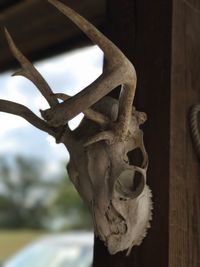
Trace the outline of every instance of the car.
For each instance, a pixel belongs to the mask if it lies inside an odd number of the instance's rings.
[[[92,266],[93,250],[93,246],[94,238],[93,233],[73,232],[73,233],[54,235],[50,235],[34,242],[29,245],[23,249],[14,256],[1,265],[4,267],[88,267]]]

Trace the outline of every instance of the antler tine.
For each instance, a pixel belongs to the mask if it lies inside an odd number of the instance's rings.
[[[13,55],[19,62],[21,65],[22,69],[13,74],[13,76],[20,75],[32,81],[39,90],[41,93],[45,98],[49,104],[52,107],[58,104],[58,100],[54,96],[52,90],[42,76],[30,62],[21,52],[17,47],[14,42],[10,34],[6,28],[5,29],[5,33],[8,44]]]
[[[0,99],[0,112],[4,112],[8,113],[22,117],[26,120],[31,124],[37,128],[48,133],[49,134],[55,137],[56,133],[53,128],[52,128],[44,121],[38,117],[30,110],[25,106],[11,101],[5,100]]]
[[[86,117],[87,118],[97,123],[103,127],[107,126],[110,122],[110,119],[106,116],[101,113],[94,110],[90,108],[84,111],[83,112],[83,113]],[[67,95],[63,93],[58,93],[54,94],[56,97],[64,101],[69,99],[72,96]]]
[[[95,82],[76,95],[51,109],[42,112],[42,116],[47,120],[50,125],[56,126],[63,125],[82,111],[86,110],[119,85],[124,85],[120,99],[120,104],[118,122],[119,136],[126,137],[128,130],[128,126],[130,122],[132,110],[132,104],[134,97],[136,85],[136,73],[132,64],[118,48],[89,22],[70,8],[66,6],[57,0],[47,0],[61,12],[69,18],[96,44],[100,46],[105,54],[108,63],[103,73]]]
[[[48,0],[49,4],[50,3],[54,6],[62,13],[66,16],[78,26],[92,41],[92,42],[96,44],[102,49],[104,53],[106,58],[109,60],[111,59],[113,61],[109,61],[109,63],[114,65],[121,62],[121,60],[124,60],[125,58],[124,54],[119,50],[117,46],[113,43],[105,36],[94,26],[84,18],[73,10],[59,1],[57,0]]]

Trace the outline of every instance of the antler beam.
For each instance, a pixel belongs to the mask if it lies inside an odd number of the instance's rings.
[[[5,27],[5,33],[8,44],[13,55],[19,62],[20,63],[22,68],[21,70],[14,73],[13,76],[23,76],[33,82],[38,89],[45,98],[51,107],[55,106],[58,102],[57,98],[54,95],[51,89],[47,83],[41,75],[32,64],[21,52],[17,47],[7,29]]]
[[[101,113],[98,112],[93,110],[90,108],[84,111],[83,112],[83,113],[86,117],[87,118],[97,123],[103,127],[107,126],[110,122],[110,119],[106,116]],[[56,97],[64,101],[65,101],[71,98],[72,97],[63,93],[58,93],[54,95],[56,96]]]
[[[54,129],[48,125],[45,121],[36,116],[33,112],[23,105],[11,101],[5,100],[0,100],[0,112],[4,112],[19,116],[23,118],[37,128],[48,133],[49,134],[53,136],[55,136],[55,129]]]
[[[66,123],[75,116],[87,109],[119,85],[124,85],[122,91],[120,98],[120,104],[118,120],[116,128],[116,135],[123,139],[127,136],[132,110],[132,105],[135,93],[136,83],[136,73],[132,64],[116,46],[107,38],[90,23],[85,19],[70,8],[56,0],[47,0],[72,21],[96,44],[102,49],[108,62],[103,73],[95,82],[76,95],[60,104],[59,104],[52,108],[42,112],[42,116],[47,120],[50,125],[57,127]]]
[[[18,75],[23,76],[33,82],[33,83],[44,97],[51,107],[53,107],[59,103],[56,97],[48,84],[42,76],[33,65],[21,52],[17,47],[14,42],[10,34],[5,27],[5,35],[10,49],[13,55],[18,61],[21,65],[22,69],[14,73],[13,76],[17,76]],[[0,111],[9,113],[23,117],[25,119],[34,126],[39,129],[48,133],[56,138],[59,143],[59,137],[65,130],[65,134],[69,136],[70,130],[66,127],[52,127],[47,123],[43,120],[38,117],[30,110],[26,107],[20,104],[10,101],[0,100]]]

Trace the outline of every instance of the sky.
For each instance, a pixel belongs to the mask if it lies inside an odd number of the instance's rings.
[[[45,168],[48,173],[56,173],[58,170],[60,161],[69,161],[69,155],[65,148],[62,144],[57,145],[52,137],[35,128],[23,119],[16,116],[0,112],[0,156],[13,157],[11,156],[20,155],[26,157],[31,157],[40,158],[46,162]],[[96,46],[91,46],[67,53],[66,53],[35,63],[34,65],[44,77],[52,89],[54,93],[62,92],[72,96],[93,82],[102,73],[103,55],[102,51]],[[39,116],[40,116],[39,109],[44,109],[49,108],[48,104],[33,84],[22,76],[10,77],[15,70],[11,72],[7,72],[0,74],[0,99],[4,99],[17,102],[26,106],[29,108]],[[77,118],[70,122],[70,127],[75,127],[78,123],[81,120]]]

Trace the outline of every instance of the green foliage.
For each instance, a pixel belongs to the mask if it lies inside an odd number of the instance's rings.
[[[41,229],[48,227],[52,228],[53,222],[59,221],[59,218],[62,218],[62,224],[55,228],[58,230],[91,228],[91,222],[89,213],[85,205],[80,198],[66,174],[66,170],[61,165],[61,170],[63,169],[64,173],[53,182],[43,178],[42,176],[44,163],[36,159],[27,159],[20,157],[16,157],[11,163],[7,160],[2,158],[0,160],[0,228],[9,228],[14,229],[18,228]]]
[[[45,204],[44,198],[38,195],[37,198],[32,196],[37,190],[43,188],[46,192],[45,184],[41,182],[40,175],[41,171],[40,167],[40,163],[36,160],[28,159],[17,157],[11,165],[6,159],[1,159],[0,164],[0,184],[2,188],[0,196],[0,226],[8,228],[20,228],[24,227],[37,229],[42,227],[42,221],[44,216],[47,212],[47,208]]]
[[[69,227],[75,229],[83,229],[83,228],[87,229],[91,228],[91,217],[87,208],[85,204],[80,197],[73,185],[69,179],[69,177],[63,177],[63,178],[60,184],[59,182],[57,193],[53,201],[52,202],[52,209],[56,210],[58,212],[56,213],[64,214],[68,218],[69,224],[69,225],[65,227],[66,229]]]

